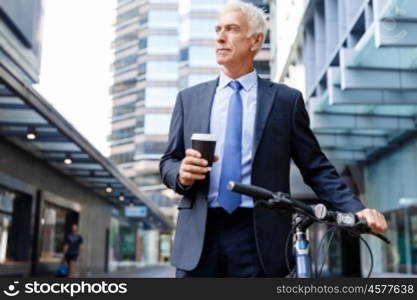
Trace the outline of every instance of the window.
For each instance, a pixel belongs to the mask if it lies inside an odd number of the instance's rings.
[[[147,74],[146,76],[147,80],[157,80],[155,81],[164,80],[177,80],[178,78],[178,62],[176,61],[151,61],[147,63],[146,70]]]
[[[371,242],[370,246],[381,250],[373,254],[377,261],[381,263],[375,266],[382,265],[382,271],[399,273],[404,272],[417,274],[417,200],[417,186],[415,182],[417,171],[417,141],[412,141],[390,154],[379,159],[368,166],[365,173],[365,190],[370,191],[366,196],[366,202],[369,207],[373,207],[383,212],[389,224],[389,229],[386,235],[393,242],[389,245],[377,244],[378,241],[368,240]]]
[[[139,115],[138,117],[137,115],[136,122],[136,128],[144,128],[145,124],[145,116],[143,115]]]
[[[134,41],[137,41],[138,35],[137,37],[137,32],[132,32],[121,36],[117,38],[116,39],[114,43],[115,47],[118,48],[127,44]]]
[[[143,88],[141,91],[140,89],[137,93],[137,100],[140,101],[144,101],[145,99],[145,91]]]
[[[141,142],[143,143],[136,144],[135,149],[135,154],[138,155],[143,155],[145,152],[145,143]]]
[[[145,106],[148,107],[173,107],[175,102],[176,96],[178,89],[175,87],[150,87],[146,89],[146,97]]]
[[[145,144],[145,153],[148,154],[158,154],[162,155],[166,149],[167,143],[165,142],[161,142],[147,141]]]
[[[70,231],[71,224],[77,223],[78,215],[76,212],[45,202],[45,204],[42,211],[40,241],[41,246],[40,261],[46,263],[59,263],[62,259],[64,245],[66,236]]]
[[[180,61],[188,61],[189,57],[189,48],[183,48],[185,49],[181,49],[180,52]]]
[[[173,54],[177,55],[178,54],[179,44],[178,37],[175,35],[154,35],[148,37],[148,53],[153,54]]]
[[[111,140],[117,140],[122,139],[129,138],[134,136],[134,127],[127,127],[129,128],[118,129],[120,130],[115,130],[113,131],[111,136]]]
[[[0,186],[0,266],[3,264],[8,264],[16,261],[25,262],[29,261],[30,257],[31,235],[31,228],[28,222],[33,212],[32,200],[31,196],[15,192],[7,189]]]
[[[202,0],[191,0],[191,9],[196,10],[207,10],[211,11],[219,9],[220,6],[224,4],[224,0],[212,0],[208,1]]]
[[[147,38],[141,38],[143,39],[139,39],[139,49],[141,50],[147,48]]]
[[[125,153],[115,154],[110,156],[110,159],[116,164],[121,164],[131,162],[133,162],[134,158],[134,153],[132,152],[127,152]]]
[[[179,38],[181,42],[188,42],[190,38],[191,34],[190,24],[190,19],[188,18],[184,19],[186,20],[181,20],[179,34]]]
[[[115,117],[134,112],[135,108],[135,102],[131,102],[126,104],[114,107],[113,108],[112,116]]]
[[[217,19],[191,19],[190,27],[191,31],[191,38],[215,38],[215,27],[217,23]]]
[[[188,82],[188,76],[181,76],[179,79],[179,83],[178,85],[181,90],[186,88],[189,87]]]
[[[144,64],[139,64],[138,69],[138,76],[145,75],[146,73],[146,63],[142,63]]]
[[[134,79],[128,79],[130,80],[123,81],[119,83],[114,84],[112,88],[112,93],[120,93],[132,88],[134,88],[136,84],[136,80]]]
[[[192,66],[217,66],[214,47],[200,46],[192,46],[191,48],[190,46],[189,59],[189,65]]]
[[[114,68],[116,71],[126,67],[130,65],[131,65],[135,64],[137,59],[137,55],[129,55],[131,56],[124,57],[115,61],[114,64]]]
[[[192,86],[203,82],[213,80],[218,75],[214,74],[192,74],[194,75],[190,75],[188,81],[188,86]]]
[[[0,265],[9,261],[14,260],[10,256],[11,242],[10,240],[12,223],[13,207],[14,202],[17,195],[13,193],[0,187]]]
[[[146,24],[148,21],[148,15],[146,14],[142,14],[141,16],[140,14],[139,24],[142,25]]]
[[[120,253],[119,253],[121,262],[122,261],[134,261],[136,257],[136,228],[132,226],[120,226],[119,235],[120,233]]]
[[[179,24],[179,18],[178,14],[176,10],[151,10],[150,12],[149,10],[148,21],[148,26],[152,28],[177,28]]]
[[[143,142],[136,145],[135,152],[137,156],[140,156],[148,154],[159,155],[163,156],[162,155],[165,151],[166,150],[167,142],[148,141],[144,142]]]
[[[386,235],[391,241],[392,243],[388,245],[381,243],[381,254],[383,252],[382,261],[385,272],[404,273],[410,273],[417,274],[417,207],[414,206],[404,207],[404,208],[384,213],[384,215],[387,221],[389,229]],[[410,264],[411,268],[407,268]]]
[[[117,16],[117,24],[119,24],[123,22],[125,22],[139,16],[139,13],[138,8],[134,8],[124,13]]]
[[[169,127],[171,116],[170,114],[147,114],[145,117],[145,134],[156,135],[167,135],[169,130]]]

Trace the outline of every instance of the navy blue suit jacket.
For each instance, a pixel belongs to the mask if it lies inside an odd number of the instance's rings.
[[[323,153],[309,126],[309,118],[300,92],[285,85],[258,78],[258,92],[253,147],[251,183],[273,191],[290,192],[289,176],[290,172],[290,162],[292,158],[300,170],[304,180],[315,192],[321,201],[339,210],[355,212],[365,208],[360,201],[342,181],[335,169],[329,162]],[[191,147],[191,134],[196,133],[209,133],[211,109],[218,81],[218,79],[185,89],[178,94],[171,122],[167,149],[160,162],[160,171],[163,181],[167,186],[183,196],[178,206],[179,212],[171,262],[176,267],[185,270],[192,270],[197,266],[202,252],[205,230],[208,204],[207,199],[209,183],[209,175],[202,181],[196,181],[190,189],[185,191],[178,183],[177,178],[181,161],[185,155],[185,150]],[[261,263],[267,276],[285,276],[287,272],[284,254],[286,239],[290,230],[291,215],[284,213],[279,215],[262,207],[255,207],[254,212],[254,225],[257,248]]]

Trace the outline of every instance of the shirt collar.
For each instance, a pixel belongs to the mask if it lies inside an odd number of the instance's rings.
[[[257,82],[257,73],[255,69],[253,71],[240,77],[236,79],[235,80],[239,81],[245,91],[248,92]],[[218,85],[220,89],[222,89],[226,87],[230,82],[234,80],[228,76],[222,71],[221,71]]]

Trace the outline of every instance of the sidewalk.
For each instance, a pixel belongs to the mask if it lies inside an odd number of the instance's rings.
[[[127,270],[119,271],[108,273],[98,276],[103,278],[107,277],[112,278],[175,278],[175,268],[166,262],[165,264],[160,264]]]

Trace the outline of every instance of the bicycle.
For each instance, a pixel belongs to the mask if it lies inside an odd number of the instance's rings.
[[[371,276],[373,268],[373,257],[372,252],[368,244],[361,236],[361,234],[371,234],[389,244],[390,240],[384,235],[373,233],[365,221],[358,218],[355,214],[328,210],[324,204],[309,205],[295,199],[291,199],[289,194],[281,192],[273,192],[257,186],[238,183],[230,181],[227,188],[232,191],[252,197],[257,200],[254,206],[264,206],[278,212],[285,210],[293,213],[293,219],[292,228],[287,239],[285,254],[288,271],[291,275],[292,273],[288,259],[288,246],[290,238],[293,237],[293,251],[295,259],[295,278],[312,278],[312,265],[310,256],[309,245],[306,230],[314,223],[324,223],[331,227],[324,235],[319,244],[319,251],[324,238],[330,233],[332,234],[329,243],[333,239],[336,228],[340,228],[359,238],[366,246],[370,254],[371,259],[370,270],[367,277]],[[321,266],[319,274],[317,271],[317,264],[316,262],[315,277],[320,277],[324,264]],[[295,239],[293,236],[295,232]]]

